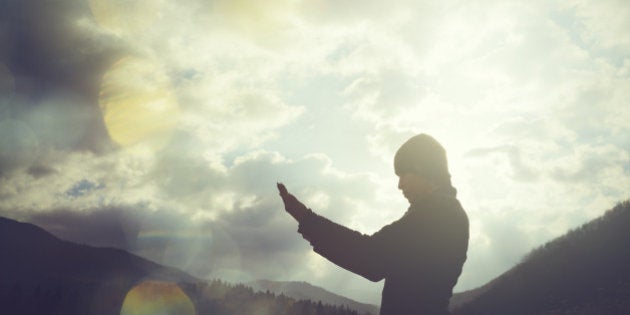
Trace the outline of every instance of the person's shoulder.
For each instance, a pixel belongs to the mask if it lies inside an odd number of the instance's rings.
[[[464,209],[459,201],[456,197],[448,195],[434,195],[429,201],[426,206],[431,209],[431,212],[436,216],[443,219],[450,221],[454,220],[457,221],[468,221],[467,215]]]
[[[424,233],[432,233],[431,231],[438,233],[450,231],[449,234],[455,231],[467,231],[469,224],[468,218],[463,208],[458,200],[452,196],[434,196],[433,198],[429,198],[422,203],[415,204],[410,207],[410,216],[405,219]]]
[[[423,202],[418,202],[410,207],[421,210],[423,209],[432,210],[438,210],[442,209],[447,210],[463,210],[461,205],[457,198],[453,196],[449,195],[441,194],[433,194],[421,200]]]

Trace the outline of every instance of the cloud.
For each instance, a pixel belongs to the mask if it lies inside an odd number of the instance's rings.
[[[2,145],[2,172],[6,173],[25,168],[38,169],[50,168],[47,162],[55,157],[47,154],[51,151],[76,151],[89,150],[101,152],[107,149],[109,144],[97,105],[98,87],[100,76],[113,56],[124,48],[111,38],[90,35],[77,25],[78,21],[90,18],[90,12],[81,1],[71,1],[44,3],[36,1],[6,1],[0,22],[3,26],[0,53],[2,96],[0,103],[0,122],[8,135]],[[25,153],[29,158],[22,158]]]
[[[559,181],[574,183],[601,183],[599,184],[613,187],[619,184],[607,182],[606,178],[613,174],[629,176],[628,172],[623,168],[630,163],[630,152],[619,148],[611,144],[606,144],[597,146],[589,145],[584,145],[574,149],[575,154],[564,158],[552,172],[553,178]]]
[[[28,167],[33,160],[33,156],[37,149],[38,143],[38,139],[31,129],[27,125],[20,121],[8,119],[0,121],[0,130],[3,136],[0,140],[0,175],[7,176],[11,175],[12,171],[17,168],[24,167]]]
[[[207,81],[191,82],[189,86],[181,87],[182,98],[186,100],[187,111],[182,116],[180,128],[200,140],[210,155],[219,156],[239,147],[257,147],[274,136],[273,131],[296,118],[304,110],[298,107],[288,105],[280,96],[278,90],[249,86],[257,83],[244,78],[240,78],[235,80],[206,82]]]
[[[54,174],[55,170],[46,166],[39,165],[35,165],[28,168],[27,173],[32,176],[36,179],[42,177]]]
[[[502,153],[507,157],[511,170],[510,176],[517,181],[532,181],[537,179],[538,175],[535,169],[525,164],[522,158],[519,148],[514,146],[504,146],[500,147],[483,149],[475,149],[468,152],[467,156],[472,157],[482,157],[494,153]]]
[[[389,121],[402,115],[409,108],[415,107],[425,97],[422,85],[411,74],[407,73],[401,69],[382,69],[376,73],[370,74],[355,80],[344,92],[349,97],[354,99],[353,105],[356,106],[356,112],[361,118],[379,123]]]
[[[619,49],[619,51],[627,51],[630,47],[630,42],[623,35],[630,26],[629,18],[630,16],[630,10],[624,2],[619,0],[611,0],[609,1],[600,1],[596,3],[585,1],[574,1],[564,4],[571,13],[573,13],[576,19],[581,22],[577,29],[582,40],[588,43],[592,44],[601,49]]]
[[[435,13],[442,13],[442,10],[450,7],[458,1],[445,1],[438,3],[427,1],[398,1],[394,3],[386,3],[371,0],[365,1],[351,0],[340,3],[333,1],[326,0],[317,2],[299,1],[299,13],[308,21],[315,24],[334,25],[347,25],[353,23],[364,23],[369,21],[371,23],[395,23],[396,18],[406,17],[409,12],[417,12],[422,16],[430,20]],[[418,21],[419,25],[423,21]]]
[[[66,195],[70,197],[79,197],[88,193],[96,189],[101,189],[105,186],[102,184],[98,185],[94,183],[84,179],[75,184],[72,188],[67,191],[66,190]]]

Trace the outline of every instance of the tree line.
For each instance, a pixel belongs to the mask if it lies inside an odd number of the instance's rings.
[[[105,284],[78,280],[70,282],[27,285],[23,283],[17,283],[0,286],[0,313],[7,314],[62,314],[66,315],[79,314],[120,314],[127,293],[133,288],[135,284],[122,280],[113,281]],[[277,295],[268,291],[264,292],[256,292],[252,288],[239,284],[230,284],[216,279],[208,282],[188,283],[181,283],[177,285],[194,306],[196,315],[248,315],[253,314],[286,315],[366,315],[350,309],[346,306],[340,306],[324,304],[320,301],[302,300],[297,300],[281,294]],[[162,314],[179,314],[175,308],[170,309],[168,303],[160,310]],[[156,299],[144,301],[148,303],[155,303]],[[155,282],[154,286],[160,286],[160,282]],[[138,308],[144,307],[139,304]]]

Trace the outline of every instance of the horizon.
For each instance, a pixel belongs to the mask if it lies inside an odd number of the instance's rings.
[[[360,302],[378,304],[383,283],[373,283],[340,268],[314,253],[284,210],[274,184],[279,181],[316,212],[363,233],[372,233],[402,216],[409,206],[398,189],[393,167],[394,151],[409,137],[421,132],[434,136],[446,149],[452,181],[471,223],[468,259],[455,289],[456,293],[481,286],[515,265],[533,249],[597,217],[630,197],[630,105],[630,41],[625,34],[630,27],[630,6],[622,1],[580,2],[519,1],[497,4],[489,1],[403,2],[388,4],[372,1],[339,3],[286,0],[264,5],[250,0],[201,2],[74,0],[45,3],[30,1],[6,1],[0,5],[0,215],[42,226],[61,238],[98,246],[117,247],[165,265],[177,267],[197,277],[242,282],[258,279],[307,282]]]

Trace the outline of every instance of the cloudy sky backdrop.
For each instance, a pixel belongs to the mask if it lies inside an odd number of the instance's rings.
[[[379,303],[381,283],[372,283],[341,269],[314,254],[296,232],[296,223],[284,212],[274,184],[279,180],[317,212],[366,234],[402,216],[408,204],[398,190],[392,164],[393,152],[409,137],[422,131],[433,135],[447,150],[454,185],[471,221],[469,258],[455,290],[460,291],[482,285],[520,261],[529,250],[599,215],[619,201],[630,198],[630,4],[623,0],[587,1],[362,1],[150,0],[9,0],[0,2],[0,215],[41,225],[62,238],[94,245],[120,247],[161,263],[182,268],[199,277],[247,281],[261,278],[306,281],[358,300]]]

